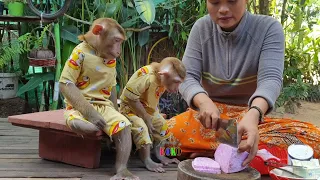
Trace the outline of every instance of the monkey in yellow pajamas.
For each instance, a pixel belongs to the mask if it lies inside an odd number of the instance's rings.
[[[111,180],[125,179],[130,180],[139,180],[139,177],[135,176],[128,170],[127,165],[132,146],[130,122],[125,116],[118,112],[116,93],[115,87],[116,85],[116,58],[120,55],[122,43],[126,38],[124,29],[114,20],[109,18],[100,18],[95,20],[87,33],[78,37],[81,43],[76,46],[65,64],[59,82],[59,88],[65,99],[66,107],[65,114],[66,123],[71,130],[78,134],[84,135],[89,134],[94,134],[100,130],[104,131],[114,142],[117,154],[115,160],[115,175],[111,177]]]
[[[157,146],[169,137],[166,121],[160,113],[158,108],[159,100],[164,91],[173,92],[177,92],[179,86],[183,81],[185,79],[186,73],[185,67],[179,59],[173,57],[169,57],[162,60],[161,63],[153,63],[150,65],[144,66],[134,73],[126,85],[121,96],[120,112],[128,117],[128,118],[132,124],[131,128],[133,140],[139,152],[141,160],[142,160],[148,170],[158,172],[165,172],[161,164],[176,163],[180,162],[176,158],[170,159],[160,155],[158,148],[161,147],[154,147],[156,156],[163,163],[160,164],[153,162],[150,157],[150,149],[154,141]]]

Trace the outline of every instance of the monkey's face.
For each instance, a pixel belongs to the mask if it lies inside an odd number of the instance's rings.
[[[124,40],[124,39],[123,35],[119,32],[117,28],[112,28],[108,31],[110,32],[106,32],[106,35],[101,42],[103,49],[102,53],[103,58],[112,59],[114,59],[120,56],[121,52],[121,46]]]
[[[89,39],[94,37],[94,40],[90,40],[91,44],[90,45],[94,47],[98,52],[98,54],[101,58],[105,59],[110,60],[114,59],[120,56],[121,50],[121,45],[122,43],[126,38],[124,29],[114,20],[110,18],[100,18],[96,20],[95,20],[92,27],[92,33],[85,36]]]
[[[169,72],[168,74],[164,74],[164,76],[161,76],[161,81],[162,85],[166,88],[167,91],[171,93],[175,93],[178,92],[179,88],[179,86],[182,82],[182,80],[178,75],[177,73]]]

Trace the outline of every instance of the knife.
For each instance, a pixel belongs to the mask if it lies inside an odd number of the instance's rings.
[[[223,119],[219,118],[217,126],[218,128],[215,134],[216,139],[221,143],[226,144],[227,144],[233,147],[238,148],[238,136],[237,121],[234,119],[226,120],[228,119]]]

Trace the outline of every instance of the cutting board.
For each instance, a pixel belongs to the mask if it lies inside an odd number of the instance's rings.
[[[213,174],[198,172],[193,169],[192,164],[192,159],[188,159],[188,160],[181,161],[178,166],[178,173],[177,180],[259,180],[261,177],[260,173],[256,170],[250,167],[247,168],[240,172],[227,174]]]

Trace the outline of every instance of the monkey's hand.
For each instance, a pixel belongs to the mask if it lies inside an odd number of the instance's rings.
[[[83,116],[83,117],[94,124],[100,129],[105,128],[106,124],[104,120],[101,116],[93,107],[84,97],[77,87],[72,83],[64,84],[65,83],[59,83],[60,91],[73,107],[75,109],[79,111]]]
[[[135,111],[136,115],[144,120],[148,128],[150,135],[152,135],[154,130],[155,130],[152,124],[152,122],[153,116],[152,116],[146,112],[146,111],[142,104],[139,100],[134,100],[128,99],[128,105]]]
[[[89,121],[95,125],[100,129],[103,130],[105,128],[106,124],[106,123],[103,117],[98,113],[92,113],[92,115],[88,118],[88,122]]]
[[[113,103],[116,110],[118,111],[119,109],[118,110],[117,96],[117,91],[115,85],[112,89],[112,93],[111,94],[110,99]]]
[[[143,118],[148,128],[149,134],[152,135],[154,130],[156,129],[153,127],[152,121],[153,117],[151,115],[147,114],[147,116],[146,114],[144,118]]]

